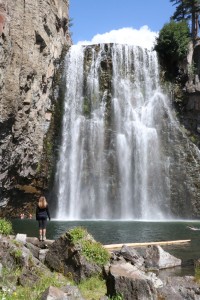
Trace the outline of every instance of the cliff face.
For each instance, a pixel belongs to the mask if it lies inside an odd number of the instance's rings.
[[[0,167],[0,215],[4,215],[4,207],[26,206],[33,197],[35,193],[47,188],[48,182],[44,182],[44,178],[48,178],[49,168],[48,162],[44,158],[45,154],[48,150],[44,148],[44,143],[55,113],[55,105],[56,98],[53,94],[52,85],[55,80],[55,75],[58,74],[62,54],[64,48],[71,44],[68,27],[69,21],[68,12],[69,0],[21,0],[17,1],[9,0],[0,0],[0,158],[1,162]],[[20,202],[16,201],[20,198]]]
[[[188,134],[192,137],[192,141],[196,143],[200,148],[200,141],[199,137],[200,131],[200,40],[196,40],[195,46],[192,42],[189,46],[189,48],[187,60],[187,64],[183,67],[185,76],[186,82],[183,81],[183,91],[180,93],[175,91],[175,102],[178,103],[179,116],[185,128],[189,131]]]

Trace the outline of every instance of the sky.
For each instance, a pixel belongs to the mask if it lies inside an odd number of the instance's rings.
[[[69,0],[70,9],[69,12],[73,24],[71,28],[73,44],[87,44],[109,42],[135,44],[149,48],[151,48],[159,31],[165,23],[169,22],[171,16],[173,15],[175,8],[169,0]]]

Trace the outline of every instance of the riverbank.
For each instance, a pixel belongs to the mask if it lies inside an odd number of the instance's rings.
[[[173,245],[164,247],[165,250],[179,258],[183,261],[184,267],[178,273],[178,275],[193,275],[194,273],[192,261],[199,258],[200,240],[200,232],[192,231],[186,227],[189,225],[199,227],[200,227],[200,222],[182,221],[151,222],[133,221],[63,221],[53,220],[47,223],[47,239],[56,239],[68,229],[78,226],[82,226],[88,230],[94,237],[98,241],[103,244],[136,243],[158,241],[180,240],[191,239],[191,243],[187,245]],[[30,220],[26,219],[22,220],[13,218],[12,223],[15,234],[19,232],[26,234],[30,237],[38,236],[38,225],[35,219]]]
[[[132,296],[136,295],[138,299],[157,299],[162,296],[166,299],[172,299],[184,291],[184,296],[180,299],[187,299],[189,291],[195,298],[198,293],[199,286],[193,276],[184,276],[170,275],[166,271],[181,267],[181,260],[169,254],[160,247],[156,245],[139,248],[128,247],[124,245],[118,251],[111,251],[109,255],[102,247],[83,227],[74,227],[55,240],[48,240],[44,242],[40,242],[37,237],[27,237],[26,234],[18,234],[15,236],[0,236],[0,247],[1,251],[0,260],[0,264],[10,275],[11,267],[13,276],[7,276],[7,285],[5,285],[5,275],[3,282],[6,295],[5,300],[15,299],[21,300],[21,290],[36,286],[41,295],[36,297],[35,292],[32,298],[26,295],[26,299],[34,300],[37,299],[46,300],[49,296],[52,299],[58,299],[58,294],[64,298],[73,290],[78,300],[101,299],[119,299],[114,296],[125,295],[120,299],[127,300],[137,299]],[[83,297],[79,289],[79,283],[88,280],[97,280],[103,284],[104,288],[101,287],[102,294],[91,298],[89,296]],[[42,289],[38,286],[38,282],[42,280],[40,274],[45,277],[45,283],[49,282],[48,278],[53,276],[54,282],[51,281],[50,286],[44,285]],[[61,285],[57,285],[55,277],[60,279]],[[160,271],[165,269],[165,275]]]

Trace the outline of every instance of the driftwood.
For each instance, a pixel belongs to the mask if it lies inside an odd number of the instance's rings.
[[[180,244],[187,243],[191,242],[190,238],[189,240],[180,240],[168,241],[152,242],[136,243],[128,243],[118,244],[104,245],[104,249],[105,248],[109,250],[121,248],[124,245],[130,247],[139,247],[153,245],[167,245]]]

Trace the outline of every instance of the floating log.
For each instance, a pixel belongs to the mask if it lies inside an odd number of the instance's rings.
[[[136,243],[128,243],[118,244],[104,245],[104,249],[105,248],[109,250],[120,248],[124,245],[130,247],[140,247],[152,245],[167,245],[180,244],[187,243],[191,242],[190,238],[189,240],[180,240],[168,241],[152,242]]]

